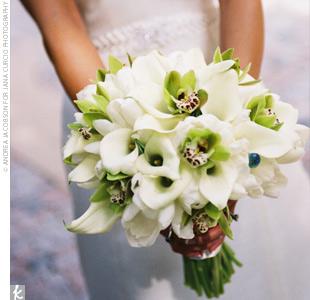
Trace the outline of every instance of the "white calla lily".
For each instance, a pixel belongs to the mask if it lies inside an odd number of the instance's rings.
[[[157,84],[162,85],[166,72],[166,69],[163,63],[164,59],[158,52],[154,51],[149,54],[144,56],[137,57],[133,62],[132,67],[132,72],[134,77],[137,82],[143,83],[147,83],[152,82]]]
[[[212,63],[208,65],[203,67],[196,71],[197,78],[198,84],[199,87],[203,87],[210,79],[210,78],[216,74],[221,73],[226,71],[233,66],[235,62],[232,60],[227,60],[217,63]]]
[[[206,61],[205,63],[204,55],[200,49],[198,48],[194,48],[187,51],[179,51],[171,53],[168,58],[171,65],[171,69],[175,70],[183,74],[189,71],[189,70],[193,70],[195,71],[201,69],[201,68],[206,66]]]
[[[132,143],[131,136],[133,132],[129,129],[125,128],[121,128],[107,134],[102,140],[100,146],[100,154],[104,168],[109,172],[114,175],[115,175],[121,172],[125,174],[132,175],[136,172],[135,166],[135,162],[138,156],[138,148],[136,147],[132,150],[128,149]]]
[[[238,86],[238,76],[235,70],[229,70],[229,71],[218,73],[211,77],[202,87],[207,91],[208,95],[208,99],[206,103],[201,107],[201,111],[205,114],[213,114],[221,120],[226,121],[231,121],[241,112],[243,103],[240,99],[239,91]],[[225,88],[222,88],[224,84]]]
[[[179,173],[179,169],[180,161],[178,155],[169,138],[163,135],[158,134],[154,134],[148,141],[145,146],[144,153],[137,158],[136,166],[138,171],[146,175],[161,176],[171,178],[169,179],[175,180],[180,177]]]
[[[242,103],[246,104],[251,99],[256,96],[262,95],[268,93],[269,90],[266,88],[262,82],[258,82],[254,84],[248,85],[242,85],[242,83],[251,82],[252,82],[256,79],[251,76],[251,75],[248,74],[240,81],[241,85],[239,85],[239,94],[242,100]]]
[[[77,132],[73,131],[71,131],[71,135],[67,141],[63,149],[63,157],[66,158],[67,158],[74,154],[80,154],[84,152],[84,147],[90,142],[86,140]]]
[[[93,126],[96,130],[98,132],[103,136],[104,136],[110,132],[119,128],[119,125],[116,124],[109,121],[110,120],[102,119],[98,119],[93,121]]]
[[[137,192],[141,200],[145,205],[154,210],[162,208],[174,202],[181,194],[191,180],[191,175],[187,169],[181,167],[180,172],[180,177],[178,180],[172,181],[167,178],[163,177],[157,177],[145,175],[138,174],[134,175],[140,177],[138,181],[138,186],[135,190],[135,194]]]
[[[159,133],[170,133],[174,132],[179,124],[180,121],[185,118],[182,115],[173,117],[174,118],[168,119],[160,119],[156,118],[151,115],[147,114],[145,114],[145,115],[137,119],[134,125],[134,129],[135,131],[144,130],[151,130],[155,131]]]
[[[249,152],[257,153],[265,157],[270,158],[274,158],[282,156],[286,153],[291,149],[291,145],[290,141],[278,132],[274,130],[267,128],[250,121],[246,121],[239,124],[234,128],[235,133],[235,137],[240,139],[243,138],[247,139],[249,142]]]
[[[128,94],[130,90],[132,90],[136,83],[134,77],[131,67],[125,66],[123,68],[118,71],[116,75],[117,83],[119,89],[122,90],[123,94],[126,95]]]
[[[84,146],[84,151],[90,153],[98,155],[100,154],[100,141],[95,141],[97,142],[93,142],[88,144]]]
[[[111,101],[110,102],[107,107],[107,112],[109,116],[113,123],[121,127],[129,128],[133,128],[136,119],[144,115],[144,112],[136,101],[130,98],[125,98],[127,99],[115,99]]]
[[[298,116],[298,111],[293,106],[289,104],[279,100],[279,96],[275,94],[269,94],[272,96],[273,100],[273,105],[272,109],[280,121],[283,122],[283,126],[279,130],[286,128],[293,128],[297,124]]]
[[[72,182],[77,182],[82,183],[87,181],[91,179],[96,176],[96,174],[95,167],[99,159],[100,158],[96,155],[89,154],[68,174],[68,178],[69,182],[74,181]]]
[[[183,214],[185,213],[182,207],[178,204],[176,204],[175,207],[175,213],[174,217],[172,221],[172,227],[174,232],[179,238],[186,239],[190,239],[194,238],[193,224],[192,220],[189,220],[187,224],[185,225],[182,224],[183,220]]]
[[[238,176],[239,171],[236,167],[232,162],[228,161],[228,162],[221,163],[216,166],[216,171],[212,174],[207,174],[206,170],[202,171],[199,186],[200,191],[206,199],[207,199],[214,205],[218,208],[222,210],[226,206]]]
[[[167,119],[175,117],[169,112],[166,102],[163,99],[163,86],[152,83],[148,83],[143,85],[138,85],[133,89],[130,92],[128,96],[136,100],[145,111],[149,114],[157,118],[163,119]]]
[[[115,213],[110,207],[109,201],[103,201],[91,203],[89,207],[85,213],[77,219],[66,225],[67,230],[77,233],[86,234],[93,234],[104,233],[110,230],[116,221],[120,218],[121,214],[119,213]]]
[[[77,186],[81,188],[88,189],[92,190],[97,188],[100,184],[100,182],[97,177],[94,178],[86,182],[78,183],[77,182]]]

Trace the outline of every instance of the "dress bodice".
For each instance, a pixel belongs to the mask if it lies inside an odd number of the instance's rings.
[[[119,57],[125,57],[127,52],[132,55],[139,55],[144,54],[154,49],[167,53],[176,50],[183,50],[195,47],[199,47],[203,49],[207,58],[209,60],[214,49],[218,44],[218,14],[217,1],[211,0],[159,0],[155,1],[145,0],[77,0],[81,12],[93,42],[104,59],[109,53]]]

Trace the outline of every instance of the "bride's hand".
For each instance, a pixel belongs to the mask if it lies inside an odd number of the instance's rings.
[[[189,257],[197,257],[202,256],[204,251],[207,250],[211,252],[218,248],[223,242],[225,238],[225,235],[219,225],[218,225],[208,230],[205,234],[196,235],[193,239],[187,240],[179,238],[172,232],[171,236],[169,238],[169,242],[171,246],[173,251]],[[228,205],[231,212],[233,213],[236,203],[236,201],[229,200]],[[170,231],[170,227],[161,232],[167,238]]]

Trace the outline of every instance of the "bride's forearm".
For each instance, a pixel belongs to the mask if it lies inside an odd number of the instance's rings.
[[[102,67],[102,62],[95,48],[90,40],[84,24],[74,0],[56,0],[52,1],[46,0],[22,0],[23,3],[36,22],[42,34],[44,44],[49,56],[64,87],[71,99],[74,99],[77,92],[89,83],[90,79],[94,79],[97,69]]]
[[[252,64],[251,75],[257,78],[260,72],[264,43],[264,26],[262,5],[260,0],[220,0],[220,41],[222,50],[229,48],[235,48],[235,56],[239,57],[243,66],[247,65],[250,61]]]

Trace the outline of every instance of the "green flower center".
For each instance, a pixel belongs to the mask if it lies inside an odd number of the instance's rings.
[[[208,129],[200,128],[194,128],[189,131],[186,138],[181,147],[181,153],[184,158],[192,167],[197,168],[202,166],[206,166],[211,170],[214,166],[214,161],[224,161],[229,159],[230,155],[229,150],[224,147],[221,143],[221,138],[219,134],[213,132]]]
[[[152,155],[150,158],[150,164],[153,166],[162,166],[163,164],[163,160],[162,156],[158,155]]]
[[[166,76],[164,86],[164,97],[167,104],[169,110],[174,114],[178,114],[187,113],[191,114],[198,110],[201,105],[207,101],[208,95],[205,90],[196,88],[196,77],[194,71],[190,71],[181,76],[181,74],[176,71],[170,71]]]
[[[272,96],[273,95],[262,95],[252,98],[250,101],[247,105],[247,109],[251,110],[250,111],[250,120],[264,127],[277,131],[282,127],[283,123],[279,119],[273,109],[274,103]]]
[[[165,187],[166,188],[170,187],[173,183],[174,182],[170,179],[166,177],[160,177],[160,182],[161,186]]]

